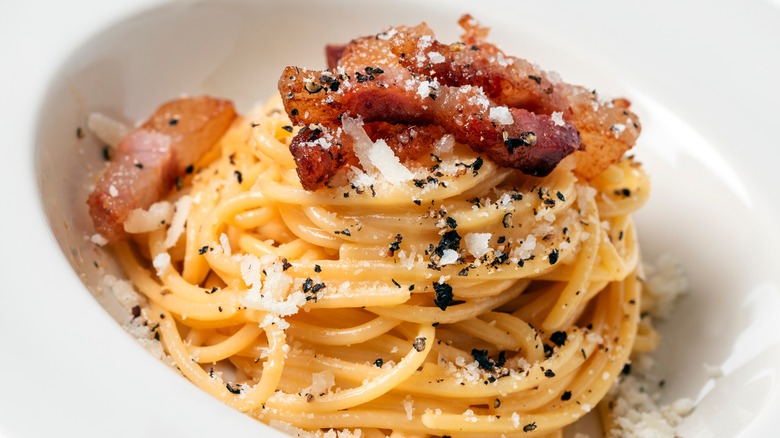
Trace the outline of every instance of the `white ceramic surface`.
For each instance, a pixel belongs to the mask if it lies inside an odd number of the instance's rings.
[[[75,133],[89,111],[100,110],[131,121],[143,117],[170,95],[205,92],[231,98],[244,110],[273,93],[276,79],[283,65],[322,65],[322,44],[374,32],[388,25],[428,21],[444,40],[457,36],[456,18],[469,11],[494,30],[491,39],[513,53],[557,71],[568,81],[588,84],[607,94],[629,96],[643,121],[644,132],[636,152],[653,178],[653,198],[637,218],[647,260],[669,251],[682,258],[694,291],[681,302],[673,319],[663,326],[664,340],[657,357],[666,380],[665,400],[685,396],[695,399],[698,407],[679,429],[683,437],[775,436],[780,424],[780,259],[778,255],[780,212],[776,165],[780,157],[775,129],[780,99],[780,1],[727,2],[657,0],[652,2],[595,1],[456,3],[446,1],[381,3],[292,1],[104,2],[80,0],[68,2],[19,2],[4,6],[0,21],[0,135],[5,146],[0,164],[3,242],[0,258],[3,280],[0,299],[0,436],[25,437],[77,434],[81,436],[270,436],[263,426],[211,399],[148,354],[117,325],[110,297],[92,295],[98,274],[92,263],[111,264],[85,237],[91,234],[83,206],[88,175],[100,163],[99,149],[93,139],[77,140]],[[711,380],[703,364],[720,366],[725,375]]]

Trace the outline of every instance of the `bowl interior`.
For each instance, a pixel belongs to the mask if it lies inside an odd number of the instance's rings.
[[[595,47],[582,47],[578,40],[554,37],[559,21],[575,23],[577,17],[557,12],[555,20],[542,14],[539,22],[520,27],[498,11],[475,12],[482,21],[493,28],[493,39],[511,54],[531,59],[547,68],[559,71],[566,80],[597,86],[602,93],[629,96],[643,121],[644,133],[636,152],[653,178],[653,198],[637,217],[645,259],[650,260],[670,251],[682,259],[694,291],[682,301],[672,319],[663,324],[664,341],[657,355],[659,371],[666,379],[665,400],[688,396],[697,402],[697,410],[684,422],[681,431],[704,436],[735,436],[777,397],[780,321],[771,313],[780,308],[775,256],[770,248],[753,246],[755,230],[770,229],[767,219],[756,214],[748,188],[705,135],[674,115],[685,100],[658,102],[640,84],[649,84],[648,79],[631,76],[624,60],[604,60]],[[106,272],[121,275],[109,253],[89,241],[93,232],[85,202],[94,177],[103,165],[100,143],[85,128],[86,115],[96,110],[130,123],[143,119],[165,100],[183,94],[208,94],[230,98],[245,112],[275,93],[278,75],[286,65],[324,67],[323,45],[378,31],[390,25],[427,21],[444,41],[457,37],[456,20],[464,10],[410,2],[384,5],[360,3],[201,1],[169,3],[111,24],[83,44],[65,61],[50,87],[39,119],[36,164],[41,200],[49,223],[67,260],[102,306],[120,323],[127,317],[113,296],[100,290],[101,278]],[[724,376],[714,380],[703,364],[719,366]],[[87,135],[77,138],[78,127]]]

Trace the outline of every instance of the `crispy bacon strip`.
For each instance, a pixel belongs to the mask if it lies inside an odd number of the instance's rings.
[[[604,102],[600,100],[597,94],[580,87],[564,84],[556,84],[555,89],[565,97],[569,103],[569,119],[576,125],[583,139],[583,149],[572,154],[576,160],[575,173],[586,179],[593,179],[618,160],[629,150],[634,146],[641,131],[641,127],[638,117],[629,110],[631,103],[626,99],[620,98]]]
[[[307,190],[315,190],[325,186],[331,181],[338,171],[348,165],[359,165],[358,160],[350,144],[345,142],[343,138],[327,128],[321,129],[311,129],[303,126],[292,140],[289,147],[296,163],[296,170],[303,188]]]
[[[541,176],[548,174],[560,160],[577,149],[581,141],[576,129],[569,123],[552,123],[550,116],[532,113],[524,109],[493,106],[491,102],[480,89],[471,86],[451,87],[440,85],[436,80],[420,80],[403,68],[388,66],[382,68],[368,66],[354,79],[347,75],[329,71],[317,71],[288,67],[283,73],[279,86],[285,108],[293,123],[302,126],[317,124],[327,127],[339,126],[341,116],[361,117],[364,122],[380,121],[413,125],[436,125],[454,136],[456,140],[484,153],[503,165],[516,168],[530,175]],[[296,156],[306,152],[304,148],[295,147],[290,150]],[[338,165],[342,161],[336,160],[327,163]]]
[[[237,115],[231,102],[209,97],[175,99],[160,106],[148,121],[125,137],[119,144],[115,157],[99,178],[88,200],[89,209],[96,231],[110,241],[117,241],[127,236],[122,225],[131,210],[138,208],[147,208],[166,194],[180,176],[217,142],[230,126]]]
[[[554,92],[553,85],[542,70],[523,59],[507,56],[493,45],[480,40],[473,36],[468,38],[470,45],[462,41],[451,44],[444,44],[432,38],[426,31],[420,32],[419,27],[397,32],[390,40],[392,52],[398,57],[399,62],[411,72],[436,78],[441,84],[451,86],[471,85],[480,87],[495,104],[521,108],[537,113],[550,114],[555,111],[566,111],[566,103],[562,97]]]
[[[630,111],[630,103],[627,99],[621,98],[606,101],[600,98],[597,93],[583,87],[559,81],[546,72],[537,69],[532,79],[546,90],[549,82],[553,87],[544,106],[549,111],[561,111],[564,119],[571,122],[576,126],[582,137],[582,147],[573,154],[576,162],[575,173],[586,179],[594,178],[615,162],[634,146],[641,132],[641,127],[638,117]],[[480,52],[499,58],[514,60],[515,66],[529,64],[524,60],[504,55],[497,47],[485,41],[490,30],[481,26],[469,15],[465,15],[458,21],[465,31],[462,40],[468,45],[476,45]],[[523,81],[522,70],[514,66],[513,71],[517,72],[511,82]],[[512,85],[503,84],[507,89],[511,89]],[[561,101],[564,106],[559,107]]]
[[[641,130],[637,116],[629,111],[630,102],[625,99],[602,101],[597,94],[582,87],[560,82],[526,60],[506,55],[494,45],[485,41],[490,30],[480,26],[470,15],[465,15],[458,21],[465,31],[459,42],[446,45],[434,39],[432,31],[424,24],[414,27],[397,27],[383,34],[387,37],[378,44],[374,43],[378,36],[365,37],[351,42],[342,53],[345,58],[356,52],[367,52],[367,47],[379,46],[372,51],[386,57],[388,51],[394,54],[402,65],[414,74],[435,77],[440,84],[451,86],[471,85],[480,87],[495,104],[523,108],[537,113],[550,114],[560,112],[565,120],[574,124],[582,136],[582,149],[574,153],[576,160],[576,172],[587,179],[593,178],[618,159],[635,144]],[[332,52],[328,64],[335,64],[332,60],[336,53]]]
[[[399,32],[391,39],[393,52],[398,55],[405,54],[399,61],[411,71],[432,76],[447,85],[469,84],[482,87],[486,94],[497,103],[543,113],[561,112],[564,119],[574,124],[582,136],[582,149],[576,152],[576,173],[587,179],[593,178],[617,160],[634,145],[641,131],[637,116],[629,111],[630,103],[626,98],[603,102],[597,94],[582,87],[556,81],[549,74],[525,60],[506,55],[494,45],[485,41],[489,30],[479,26],[471,16],[466,15],[458,21],[465,31],[461,42],[450,45],[444,45],[435,40],[429,41],[427,29],[417,33],[414,28]]]

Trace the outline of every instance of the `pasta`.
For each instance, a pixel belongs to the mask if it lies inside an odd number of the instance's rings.
[[[642,289],[638,276],[639,248],[631,215],[649,196],[649,179],[633,158],[622,158],[589,182],[574,174],[574,159],[565,159],[547,177],[530,177],[497,165],[447,135],[411,168],[413,180],[395,184],[353,168],[330,188],[311,191],[302,190],[288,146],[295,132],[278,99],[273,99],[252,117],[240,118],[167,199],[177,209],[170,222],[113,246],[131,283],[148,299],[142,313],[183,375],[220,401],[289,433],[313,433],[345,429],[366,436],[561,436],[562,429],[596,407],[620,374],[633,351],[650,351],[659,339],[651,327],[641,321]]]

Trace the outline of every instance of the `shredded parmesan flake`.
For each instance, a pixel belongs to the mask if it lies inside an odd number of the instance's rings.
[[[566,124],[565,123],[562,116],[563,116],[563,112],[553,112],[551,115],[551,119],[556,126],[563,126]]]
[[[324,371],[312,374],[312,384],[302,392],[314,395],[327,394],[335,385],[335,377],[332,371],[328,370],[324,370]]]
[[[130,211],[123,225],[124,230],[131,234],[147,233],[163,227],[166,223],[170,223],[174,214],[174,207],[170,202],[164,201],[153,203],[148,209],[142,209],[138,208]]]
[[[156,270],[156,273],[158,277],[162,276],[169,265],[171,260],[170,256],[167,252],[163,252],[156,255],[153,260],[153,266]]]
[[[509,110],[505,105],[500,107],[491,107],[489,111],[489,120],[496,123],[500,125],[513,125],[514,121],[513,117]]]
[[[90,241],[95,244],[99,246],[104,246],[108,244],[108,240],[103,236],[97,233],[95,233],[90,237]]]
[[[482,257],[490,251],[489,242],[492,235],[491,233],[467,233],[464,238],[466,247],[470,254],[478,259]]]
[[[451,264],[456,263],[458,259],[458,254],[455,250],[449,249],[445,249],[439,263],[440,266],[443,266]]]
[[[351,136],[355,141],[354,150],[364,170],[374,169],[380,174],[391,184],[397,184],[403,182],[412,180],[414,176],[401,162],[384,140],[381,139],[376,142],[372,142],[362,127],[362,121],[355,119],[344,117],[342,121],[344,132]]]
[[[227,255],[231,255],[232,253],[230,243],[228,237],[225,233],[222,233],[219,238],[221,248],[222,248],[224,254]]]
[[[445,62],[445,58],[442,54],[438,52],[433,51],[428,53],[428,57],[431,63],[434,64],[438,64],[444,62]]]
[[[246,286],[250,287],[250,292],[259,294],[261,285],[260,266],[260,261],[254,254],[248,254],[241,257],[240,269],[243,280]]]
[[[406,396],[403,402],[403,407],[406,414],[406,416],[407,420],[411,421],[413,418],[414,405],[414,401],[411,397],[410,395],[406,395]]]
[[[184,227],[192,204],[192,198],[189,196],[184,196],[176,202],[174,208],[175,212],[171,221],[171,225],[166,235],[164,246],[167,249],[173,247],[177,242],[184,231]]]
[[[518,413],[517,412],[513,412],[511,418],[513,426],[516,429],[520,427],[520,418]]]
[[[413,180],[413,174],[401,163],[399,158],[394,153],[384,140],[381,139],[374,143],[369,152],[369,158],[371,162],[377,169],[384,176],[386,180],[392,184],[397,184],[403,182]]]

